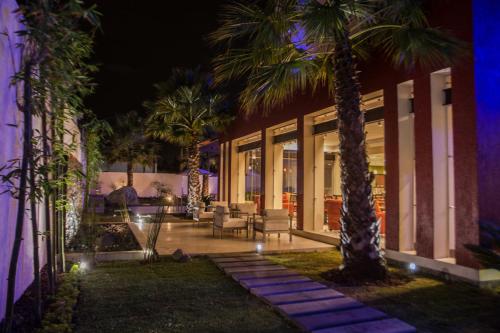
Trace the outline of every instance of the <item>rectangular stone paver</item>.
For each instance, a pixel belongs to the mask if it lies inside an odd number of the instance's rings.
[[[343,294],[332,289],[321,289],[319,290],[306,291],[290,294],[286,294],[274,295],[262,296],[266,301],[274,305],[278,305],[294,303],[307,302],[314,300],[322,300],[343,297],[345,296]]]
[[[362,307],[360,308],[352,309],[344,311],[328,312],[324,313],[301,316],[294,318],[295,322],[303,329],[309,331],[336,326],[351,324],[355,324],[361,322],[384,319],[388,317],[386,314],[380,311],[367,307]]]
[[[302,291],[323,289],[327,289],[327,287],[319,283],[315,282],[304,282],[300,283],[297,283],[281,285],[271,286],[258,287],[250,289],[250,292],[258,296],[264,296],[269,295],[280,294],[293,293]]]
[[[262,266],[253,266],[237,267],[233,267],[225,268],[224,271],[228,274],[230,274],[238,272],[250,272],[265,271],[282,270],[286,270],[286,268],[282,266],[276,265],[266,265]]]
[[[241,285],[247,289],[252,288],[266,286],[286,284],[292,283],[312,281],[308,278],[303,276],[298,275],[296,276],[274,277],[257,279],[253,279],[241,281]]]
[[[272,277],[277,277],[282,276],[280,277],[289,276],[298,276],[299,274],[293,271],[287,270],[283,270],[261,271],[238,272],[231,275],[236,281],[243,281],[247,280],[263,278]]]
[[[366,322],[350,325],[327,328],[313,331],[313,333],[370,333],[412,333],[416,332],[416,329],[402,321],[394,318]]]
[[[285,313],[289,316],[296,316],[301,315],[312,314],[321,312],[334,311],[338,311],[347,309],[358,308],[363,306],[363,304],[351,298],[347,297],[342,297],[331,299],[298,303],[278,305],[278,308],[280,311]]]
[[[221,263],[217,263],[217,267],[218,266],[222,268],[237,267],[254,266],[258,266],[275,265],[275,264],[269,261],[265,260],[264,261],[260,260],[262,261],[251,261],[239,262]]]
[[[213,254],[209,254],[208,257],[212,259],[221,258],[225,258],[244,257],[252,256],[257,257],[263,257],[259,254],[255,253],[248,253],[242,252],[244,253],[231,253]]]
[[[291,320],[304,331],[315,333],[416,333],[415,328],[397,319],[388,318],[383,312],[367,307],[359,302],[323,285],[286,268],[268,261],[260,255],[254,255],[247,253],[239,255],[216,255],[211,257],[215,264],[253,294],[270,304],[282,314]]]
[[[229,257],[213,258],[212,261],[216,262],[214,263],[233,262],[252,261],[263,260],[267,260],[260,256],[245,256],[243,257]]]

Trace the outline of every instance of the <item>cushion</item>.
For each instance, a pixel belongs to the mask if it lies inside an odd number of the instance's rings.
[[[289,227],[289,223],[288,221],[280,220],[276,221],[276,220],[265,221],[266,225],[266,230],[269,231],[284,231],[284,230],[288,231]]]
[[[214,215],[214,213],[212,212],[199,212],[198,217],[202,219],[212,219]]]
[[[284,231],[284,232],[289,230],[289,226],[288,222],[282,221],[276,221],[270,220],[272,221],[266,221],[265,223],[266,231]],[[259,231],[263,231],[264,225],[263,221],[258,221],[254,223],[254,228]]]
[[[246,227],[246,221],[245,219],[237,218],[230,218],[226,221],[224,221],[223,227],[226,228],[233,228]]]
[[[265,209],[263,215],[270,218],[287,218],[289,217],[289,213],[287,209]]]
[[[255,203],[251,202],[249,203],[238,203],[237,205],[237,209],[241,212],[245,213],[252,214],[256,213],[257,207],[257,206]]]
[[[228,202],[226,201],[213,201],[209,204],[212,206],[228,206]]]

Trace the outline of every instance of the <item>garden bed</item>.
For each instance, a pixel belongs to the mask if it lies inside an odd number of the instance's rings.
[[[84,245],[91,243],[95,248],[96,252],[134,251],[142,249],[129,227],[127,223],[98,223],[91,226],[82,225],[78,233],[69,246],[69,252],[83,252],[88,251],[88,245]],[[86,237],[96,240],[92,242],[85,241]]]

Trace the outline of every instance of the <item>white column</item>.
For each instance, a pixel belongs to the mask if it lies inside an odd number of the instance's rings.
[[[231,168],[228,172],[231,178],[231,193],[229,199],[228,197],[229,202],[234,203],[238,202],[239,182],[239,159],[241,154],[236,151],[238,147],[237,143],[234,139],[231,144],[230,161],[231,159]]]
[[[398,93],[398,133],[399,171],[399,246],[401,251],[413,251],[415,243],[415,205],[415,193],[414,182],[415,178],[414,173],[415,147],[414,128],[414,115],[411,111],[411,104],[410,100],[412,96],[413,86],[413,81],[408,81],[398,85],[397,89]]]
[[[334,162],[333,167],[332,178],[333,190],[333,194],[339,196],[341,195],[341,173],[340,158],[340,154],[336,153]]]
[[[245,152],[235,154],[237,155],[235,166],[232,168],[236,171],[235,182],[235,194],[231,202],[234,203],[241,203],[245,201],[245,192],[246,188],[245,183],[246,177],[246,173]]]
[[[274,134],[272,129],[266,129],[266,137],[265,144],[266,142],[265,153],[266,151],[264,171],[265,175],[265,208],[278,208],[274,206],[274,184],[275,180],[274,173],[274,161],[275,157],[273,143],[273,134]]]
[[[276,209],[282,209],[283,181],[283,162],[284,148],[282,144],[275,144],[273,148],[274,154],[274,172],[273,179],[274,177],[273,192],[273,207]]]
[[[224,157],[225,159],[226,170],[224,176],[225,177],[224,184],[224,198],[225,200],[229,200],[229,174],[230,176],[229,163],[230,156],[233,153],[229,151],[229,142],[226,142],[224,151],[225,153]]]
[[[315,173],[314,182],[314,220],[313,231],[322,231],[324,222],[324,185],[325,181],[324,179],[325,175],[324,142],[324,135],[316,135],[314,138],[314,149],[315,153],[314,160],[314,169]]]
[[[313,122],[313,116],[304,116],[304,127],[303,131],[304,135],[303,150],[303,180],[304,184],[303,195],[304,204],[303,209],[303,227],[306,232],[314,229],[314,180],[315,176],[314,159],[315,154],[314,147]]]
[[[449,147],[448,138],[453,133],[448,133],[448,116],[447,107],[443,106],[444,97],[443,90],[445,86],[446,75],[450,72],[445,70],[437,72],[431,74],[431,98],[432,120],[432,140],[433,162],[433,187],[434,229],[434,258],[445,258],[450,256],[449,246],[450,240],[449,235],[450,227],[449,214],[450,202],[449,198],[450,190],[450,178],[448,163],[448,156],[453,154],[448,152]]]

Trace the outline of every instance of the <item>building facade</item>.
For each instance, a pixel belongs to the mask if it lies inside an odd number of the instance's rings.
[[[479,244],[481,240],[479,221],[487,221],[500,225],[500,211],[495,204],[500,201],[500,133],[499,96],[493,90],[500,82],[498,30],[496,23],[500,18],[500,3],[492,0],[467,0],[459,1],[442,0],[429,2],[431,24],[446,30],[469,44],[471,51],[452,67],[408,70],[395,69],[382,58],[374,56],[369,62],[359,64],[363,104],[365,113],[367,153],[374,178],[372,186],[387,258],[447,273],[467,280],[486,282],[500,278],[499,272],[481,268],[463,244]],[[255,201],[261,208],[287,208],[295,216],[293,226],[296,233],[308,237],[334,242],[339,233],[340,181],[339,145],[335,107],[332,97],[324,91],[297,94],[292,102],[265,115],[258,111],[247,117],[240,114],[228,131],[220,137],[219,198],[230,202]]]

